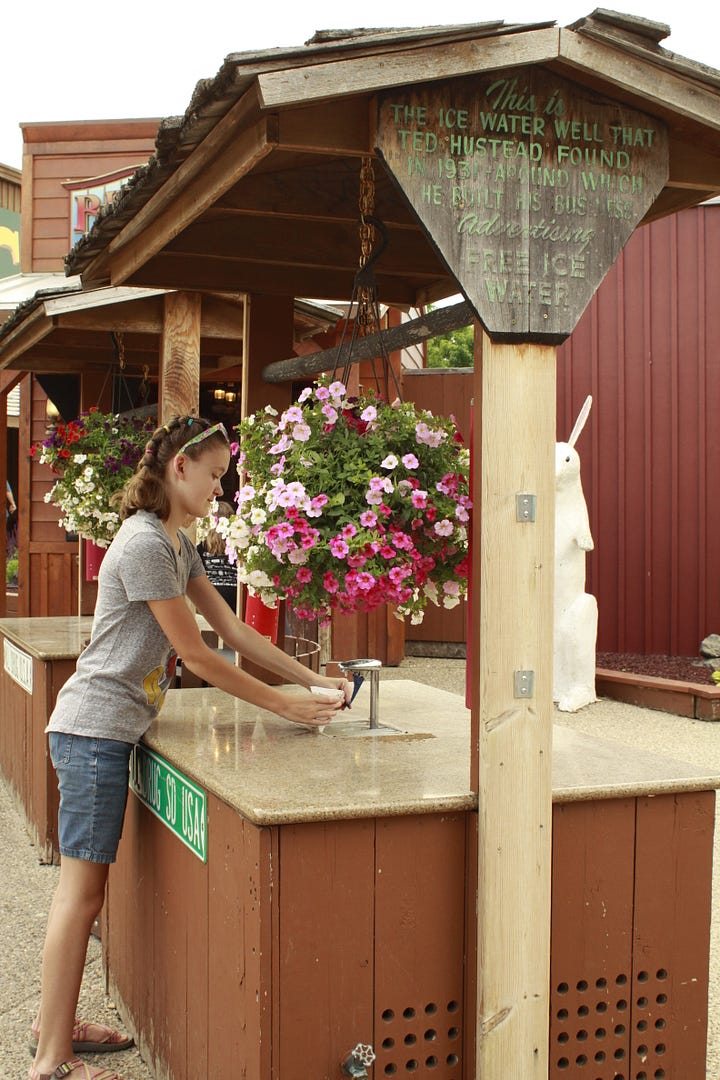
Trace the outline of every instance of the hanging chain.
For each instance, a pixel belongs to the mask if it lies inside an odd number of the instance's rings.
[[[116,358],[120,372],[124,371],[125,365],[125,349],[123,335],[121,331],[113,331],[111,335],[116,354]]]
[[[373,216],[375,201],[375,181],[372,157],[364,157],[362,161],[360,173],[360,191],[359,200],[360,222],[359,232],[360,240],[360,249],[359,268],[363,269],[372,254],[375,236],[375,228],[367,219]],[[368,288],[364,287],[359,291],[356,321],[361,335],[369,334],[377,326],[372,304],[372,297]]]

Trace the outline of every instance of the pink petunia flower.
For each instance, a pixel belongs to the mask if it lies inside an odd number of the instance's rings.
[[[329,547],[332,554],[337,558],[345,558],[349,550],[347,543],[339,536],[334,536],[329,542]]]

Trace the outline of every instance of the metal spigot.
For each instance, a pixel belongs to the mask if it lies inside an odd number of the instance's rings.
[[[341,1064],[342,1069],[344,1074],[357,1080],[368,1080],[367,1066],[372,1065],[375,1059],[375,1055],[371,1045],[359,1043],[344,1059]]]
[[[369,728],[375,731],[379,726],[378,710],[379,694],[379,677],[382,666],[381,661],[376,659],[363,658],[339,662],[339,666],[343,673],[352,675],[357,687],[366,677],[370,678],[370,686]]]

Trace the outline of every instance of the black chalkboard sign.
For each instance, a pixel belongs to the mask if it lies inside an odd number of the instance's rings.
[[[607,271],[664,186],[668,175],[668,139],[665,125],[655,118],[602,97],[543,68],[527,68],[420,86],[381,96],[378,106],[377,149],[490,336],[499,340],[559,342],[570,334]]]

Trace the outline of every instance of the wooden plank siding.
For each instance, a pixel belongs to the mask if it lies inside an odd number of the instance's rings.
[[[716,418],[720,400],[720,311],[716,286],[720,273],[720,205],[710,204],[660,220],[637,231],[604,281],[570,338],[558,351],[558,438],[567,438],[585,395],[593,394],[593,409],[578,445],[595,549],[587,558],[587,588],[597,596],[599,605],[598,650],[696,655],[702,638],[720,628],[720,577],[714,570],[720,542],[720,500],[714,497],[713,483],[720,458],[720,430]]]
[[[593,395],[592,412],[578,443],[583,483],[595,548],[587,557],[587,590],[597,596],[599,608],[597,650],[696,656],[701,640],[710,632],[720,632],[720,576],[714,568],[720,545],[720,501],[713,488],[720,460],[720,295],[720,204],[708,204],[659,220],[637,230],[599,288],[569,339],[557,349],[557,439],[566,441],[586,395]],[[455,412],[466,440],[469,428],[470,390],[466,373],[452,369],[403,374],[403,397],[438,413]],[[465,605],[448,613],[429,606],[421,626],[406,626],[407,641],[462,643],[466,634]]]
[[[144,165],[153,152],[158,120],[135,120],[122,122],[102,121],[83,125],[23,124],[24,149],[21,263],[23,272],[63,270],[64,258],[71,246],[70,219],[70,195],[64,183],[89,179],[123,169]]]

